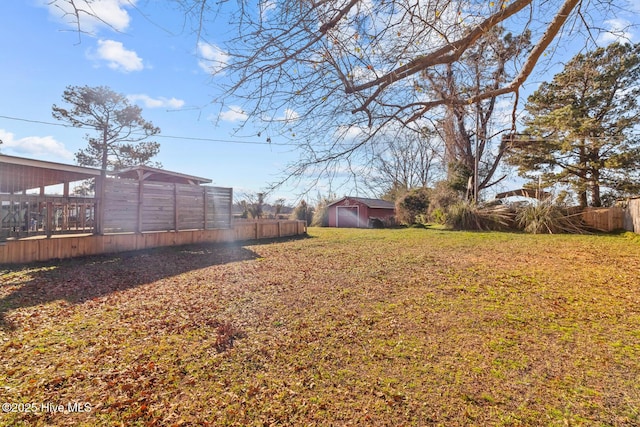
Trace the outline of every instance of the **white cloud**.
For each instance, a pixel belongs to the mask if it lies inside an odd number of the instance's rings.
[[[164,97],[153,98],[145,94],[133,94],[127,96],[128,100],[133,103],[137,102],[141,102],[145,107],[150,108],[167,108],[178,109],[184,107],[185,101],[179,99],[173,98],[168,99]]]
[[[340,140],[350,141],[354,141],[367,136],[368,132],[371,129],[356,125],[341,125],[343,126],[338,126],[334,133],[334,138]]]
[[[352,79],[356,83],[363,83],[376,78],[376,73],[373,69],[360,66],[356,66],[352,68],[351,75],[347,76]],[[377,71],[382,71],[381,69]]]
[[[248,116],[242,109],[240,106],[231,105],[228,110],[221,113],[219,118],[224,121],[231,122],[236,122],[243,121],[247,120]]]
[[[57,159],[66,160],[73,160],[74,154],[67,150],[63,144],[57,141],[51,136],[40,137],[36,136],[32,136],[16,139],[14,134],[0,128],[0,139],[4,143],[0,144],[0,148],[4,154],[32,157],[37,157],[46,160]]]
[[[201,57],[197,64],[206,72],[212,74],[224,75],[224,68],[228,65],[229,55],[222,50],[216,45],[199,42],[198,45],[198,53]]]
[[[288,108],[284,110],[284,114],[282,116],[273,118],[276,121],[281,121],[287,123],[296,122],[299,118],[299,114],[295,111]]]
[[[608,27],[608,31],[604,32],[599,35],[598,40],[600,43],[607,44],[617,42],[623,43],[632,41],[635,39],[634,34],[629,30],[633,27],[630,21],[620,18],[606,20],[604,24]]]
[[[129,26],[131,18],[126,9],[135,6],[136,0],[74,0],[75,7],[79,12],[80,27],[81,31],[89,33],[94,33],[100,28],[112,28],[117,31],[125,31]],[[58,0],[42,0],[42,2],[49,10],[50,14],[57,18],[64,20],[70,27],[78,28],[72,3],[68,1]]]
[[[277,4],[275,0],[264,0],[259,2],[260,13],[261,19],[266,20],[268,12],[271,10],[275,10],[277,8]]]
[[[141,71],[144,67],[142,59],[138,56],[136,52],[125,48],[121,42],[110,40],[98,40],[98,48],[95,57],[97,59],[107,61],[108,68],[127,73],[133,71]]]

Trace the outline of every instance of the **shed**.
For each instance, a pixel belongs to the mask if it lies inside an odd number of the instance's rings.
[[[330,227],[368,228],[372,226],[372,221],[377,219],[383,222],[389,222],[395,215],[395,204],[384,200],[358,197],[345,197],[332,203],[327,206],[329,222]]]

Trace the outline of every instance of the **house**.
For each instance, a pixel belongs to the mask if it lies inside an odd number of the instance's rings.
[[[375,220],[379,220],[387,224],[395,215],[395,204],[384,200],[355,197],[345,197],[332,203],[327,206],[328,211],[329,225],[331,227],[367,228],[372,227]]]

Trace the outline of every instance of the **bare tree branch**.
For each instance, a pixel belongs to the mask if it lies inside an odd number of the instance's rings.
[[[385,129],[400,124],[419,130],[431,121],[441,121],[450,108],[463,110],[469,106],[495,102],[500,97],[514,93],[517,102],[520,90],[550,47],[564,35],[597,28],[597,20],[606,21],[608,10],[614,7],[610,0],[510,0],[487,1],[483,0],[388,0],[384,1],[344,0],[261,0],[256,3],[245,0],[215,2],[206,0],[173,0],[191,18],[199,42],[213,39],[230,58],[220,72],[226,78],[219,81],[225,91],[219,102],[225,105],[241,104],[256,131],[285,138],[298,145],[301,157],[286,173],[291,177],[306,176],[311,169],[327,173],[328,169],[315,167],[324,163],[353,170],[358,161],[368,164],[376,155],[375,137],[385,134]],[[460,81],[468,78],[469,69],[462,63],[474,48],[484,42],[493,29],[506,28],[517,37],[528,33],[535,42],[531,50],[518,51],[507,65],[509,78],[477,91],[453,91],[441,86],[428,76],[444,75],[451,66]],[[234,27],[233,35],[223,43],[209,36],[209,30],[217,28],[222,19]],[[53,4],[70,4],[81,32],[80,18],[93,12],[90,8],[79,8],[80,0],[51,0]],[[512,132],[515,127],[516,106],[512,109]],[[486,170],[496,172],[496,162]],[[483,139],[481,149],[488,150]]]

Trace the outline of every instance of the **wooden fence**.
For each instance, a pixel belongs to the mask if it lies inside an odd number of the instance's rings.
[[[157,247],[186,245],[187,244],[243,241],[301,235],[306,233],[306,223],[302,221],[262,221],[234,223],[232,228],[227,229],[193,230],[162,232],[128,233],[100,235],[63,235],[50,238],[36,237],[19,240],[12,240],[0,243],[0,264],[11,264],[50,260],[145,249]]]
[[[232,213],[232,189],[216,187],[123,179],[108,178],[105,182],[102,229],[104,233],[190,230],[199,229],[205,230],[231,227]]]
[[[640,198],[636,198],[632,199],[629,199],[625,210],[624,223],[624,230],[632,231],[636,233],[640,233]]]
[[[612,207],[608,208],[587,208],[582,211],[582,219],[584,223],[592,229],[605,232],[609,232],[617,230],[621,230],[625,228],[625,221],[626,209],[619,207]]]
[[[640,198],[627,199],[622,208],[618,206],[607,208],[587,208],[582,213],[582,218],[586,225],[596,230],[608,232],[618,230],[625,230],[640,233]]]

